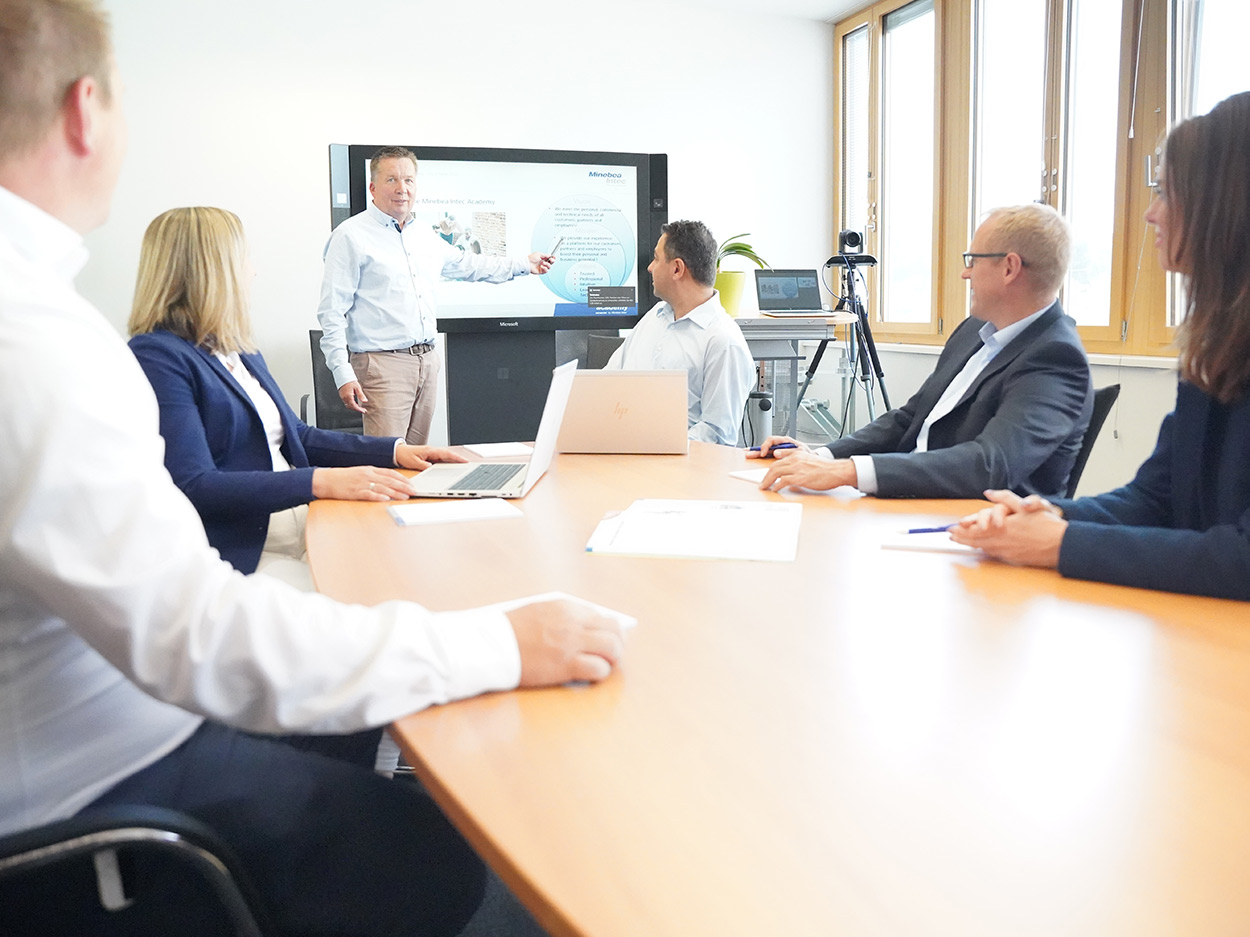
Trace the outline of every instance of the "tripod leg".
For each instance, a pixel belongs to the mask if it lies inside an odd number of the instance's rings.
[[[817,371],[828,344],[828,338],[821,340],[806,372],[805,379],[795,402],[796,413],[803,400],[810,384]]]

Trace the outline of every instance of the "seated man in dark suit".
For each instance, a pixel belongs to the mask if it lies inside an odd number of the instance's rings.
[[[1037,203],[993,210],[975,233],[962,276],[971,284],[971,315],[950,336],[933,373],[903,407],[894,409],[854,433],[816,449],[795,442],[795,448],[773,449],[787,437],[769,437],[754,458],[777,457],[760,485],[767,490],[791,487],[823,490],[848,485],[885,497],[973,498],[990,489],[1010,489],[1022,494],[1062,495],[1092,412],[1092,388],[1088,364],[1073,320],[1065,315],[1056,299],[1072,253],[1068,224],[1052,209]]]

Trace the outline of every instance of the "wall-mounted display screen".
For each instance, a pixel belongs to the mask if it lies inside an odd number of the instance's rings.
[[[444,279],[435,284],[440,331],[532,330],[630,327],[654,302],[646,267],[667,214],[666,159],[663,155],[428,147],[412,146],[419,159],[413,220],[460,251],[522,259],[535,251],[555,257],[551,270],[540,276],[522,276],[503,284]],[[331,146],[331,194],[334,225],[368,205],[368,162],[379,146]]]

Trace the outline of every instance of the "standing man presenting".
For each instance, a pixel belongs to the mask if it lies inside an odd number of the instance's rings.
[[[1093,409],[1089,366],[1073,320],[1063,313],[1057,298],[1068,268],[1072,238],[1063,217],[1047,206],[1033,203],[993,210],[975,232],[961,275],[971,286],[970,316],[953,331],[931,375],[909,401],[852,434],[815,449],[795,442],[795,448],[773,450],[785,437],[769,437],[756,457],[776,457],[760,485],[768,490],[790,487],[824,490],[846,485],[884,497],[979,498],[987,488],[1053,496],[1064,492]]]
[[[454,248],[427,225],[414,222],[417,156],[404,147],[383,147],[370,160],[369,206],[334,229],[324,251],[325,266],[318,315],[323,332],[321,346],[345,407],[363,414],[365,435],[400,436],[411,446],[427,443],[436,402],[440,361],[435,345],[436,335],[435,285],[440,277],[501,283],[526,274],[545,274],[554,258],[535,251],[523,262],[504,257],[485,256]]]
[[[686,370],[688,375],[688,438],[736,447],[745,403],[756,375],[752,357],[739,327],[726,313],[713,286],[716,269],[717,243],[705,224],[695,221],[676,221],[664,225],[648,268],[658,302],[638,323],[623,344],[613,354],[605,368],[632,370]]]

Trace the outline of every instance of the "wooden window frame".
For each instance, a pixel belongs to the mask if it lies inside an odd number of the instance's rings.
[[[1120,355],[1175,356],[1175,329],[1167,325],[1168,281],[1153,254],[1153,234],[1143,219],[1153,193],[1147,185],[1146,159],[1157,160],[1156,150],[1176,112],[1175,64],[1176,0],[1122,0],[1122,13],[1114,220],[1109,323],[1104,326],[1082,326],[1080,332],[1088,352]],[[968,296],[960,258],[979,220],[972,217],[974,0],[935,0],[935,198],[932,314],[928,323],[903,324],[883,322],[877,295],[878,282],[875,269],[866,270],[869,315],[877,341],[939,345],[968,313]],[[837,139],[842,139],[842,98],[843,39],[866,25],[870,39],[869,146],[869,202],[879,204],[881,180],[881,133],[882,37],[884,16],[907,5],[910,0],[880,0],[834,24],[834,126]],[[1056,207],[1063,206],[1063,133],[1065,110],[1065,43],[1071,0],[1050,0],[1048,7],[1047,100],[1049,149],[1045,166],[1059,168],[1057,189],[1046,194]],[[834,231],[842,229],[841,161],[834,165]],[[865,250],[873,253],[880,243],[880,229],[865,231]]]

